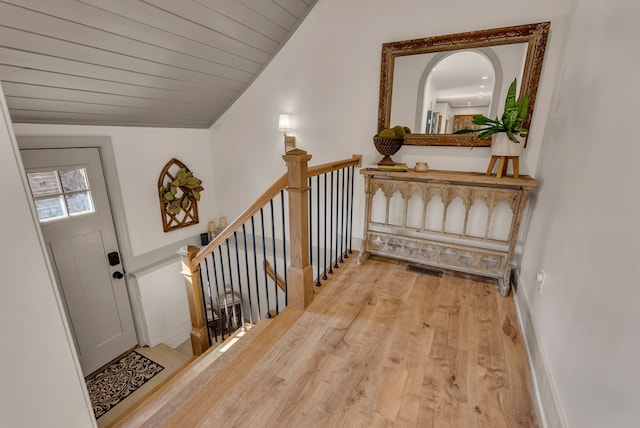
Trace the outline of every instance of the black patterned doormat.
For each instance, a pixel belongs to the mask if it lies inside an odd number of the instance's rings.
[[[124,399],[131,394],[164,369],[165,368],[135,351],[132,351],[117,361],[109,365],[90,379],[86,381],[89,394],[96,419],[98,419]]]

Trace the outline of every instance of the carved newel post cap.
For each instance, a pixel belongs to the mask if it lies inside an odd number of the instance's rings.
[[[286,162],[297,161],[309,161],[312,157],[313,156],[307,154],[307,152],[301,149],[296,148],[289,151],[284,155],[282,157]]]

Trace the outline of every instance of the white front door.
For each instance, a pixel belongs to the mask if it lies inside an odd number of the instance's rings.
[[[127,288],[119,258],[119,251],[98,148],[65,148],[61,149],[26,149],[21,151],[50,259],[57,275],[74,338],[79,359],[84,375],[89,374],[136,345],[137,341]]]

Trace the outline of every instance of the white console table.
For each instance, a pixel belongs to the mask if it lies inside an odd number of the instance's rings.
[[[536,180],[528,176],[498,178],[479,173],[449,171],[403,172],[362,169],[360,173],[364,176],[366,197],[364,241],[358,259],[360,265],[371,253],[431,266],[476,274],[497,279],[502,296],[508,295],[510,288],[511,262],[525,205],[530,192],[537,184]]]

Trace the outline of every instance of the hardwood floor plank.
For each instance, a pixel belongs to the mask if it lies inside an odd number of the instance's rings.
[[[455,336],[456,332],[448,329],[457,327],[451,324],[450,316],[455,298],[455,287],[440,285],[436,299],[437,303],[430,318],[430,322],[434,329],[434,336],[429,354],[422,360],[425,367],[424,377],[419,391],[423,398],[421,404],[417,422],[422,426],[432,426],[436,420],[443,426],[451,426],[451,420],[446,418],[446,413],[451,410],[447,408],[456,404],[450,398],[446,388],[451,375],[447,360],[447,349],[449,336]]]
[[[528,391],[524,391],[519,385],[530,383],[530,375],[526,358],[526,353],[520,330],[517,323],[513,299],[497,299],[498,321],[501,327],[505,353],[505,363],[509,370],[509,388],[512,401],[513,426],[520,427],[537,427],[537,416],[534,410],[531,406],[523,405],[530,400]]]
[[[400,426],[410,426],[418,421],[424,397],[421,391],[422,385],[425,377],[426,367],[424,363],[430,353],[435,334],[435,330],[431,317],[437,303],[437,292],[439,291],[438,278],[421,275],[417,281],[423,294],[420,298],[416,314],[417,323],[409,333],[409,339],[406,350],[406,357],[408,366],[411,373],[402,395],[400,409],[396,420]]]
[[[372,391],[369,405],[373,412],[389,420],[393,421],[397,419],[403,400],[389,400],[389,397],[402,397],[416,365],[420,360],[420,353],[412,354],[407,352],[414,335],[424,334],[419,308],[420,302],[424,300],[423,288],[414,273],[405,283],[408,287],[406,293],[399,302],[393,302],[397,305],[398,315],[398,321],[393,328],[386,329],[385,334],[388,346],[378,350],[381,356],[386,354],[387,358],[379,358],[377,366],[369,377]],[[410,333],[406,334],[407,329]]]
[[[272,329],[263,331],[251,342],[252,348],[238,354],[229,364],[228,369],[219,373],[192,395],[187,402],[165,422],[170,426],[198,426],[205,417],[208,411],[225,399],[233,389],[237,386],[237,382],[253,369],[261,360],[265,352],[277,343],[289,326],[293,324],[301,316],[300,312],[291,308],[287,308],[279,314],[274,321]],[[154,422],[148,426],[156,426]],[[288,324],[286,320],[291,320]]]
[[[469,428],[538,427],[531,397],[527,365],[521,336],[516,324],[512,297],[501,297],[494,281],[456,274],[446,274],[441,278],[406,270],[406,263],[372,257],[362,266],[346,263],[306,311],[288,315],[288,309],[270,322],[274,324],[241,348],[226,363],[226,367],[197,385],[187,382],[183,393],[176,391],[176,400],[168,400],[169,412],[160,411],[143,426],[287,426],[328,427],[361,426],[384,427],[399,426]]]

